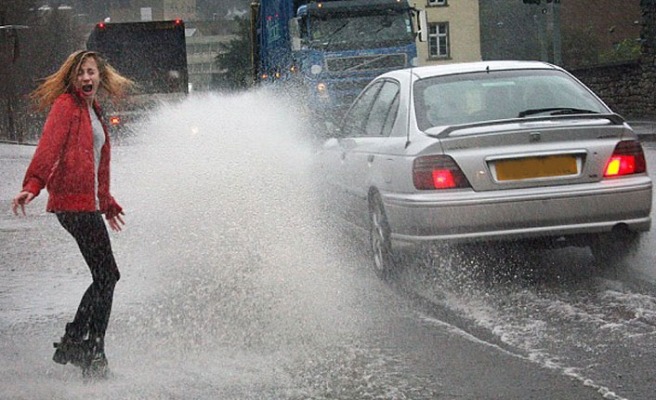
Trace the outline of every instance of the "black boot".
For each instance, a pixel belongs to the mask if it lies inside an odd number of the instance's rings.
[[[88,352],[86,355],[85,363],[82,367],[84,377],[92,379],[104,379],[108,378],[109,374],[108,362],[104,350],[104,344],[102,338],[98,338],[94,339],[92,338],[85,342],[87,343]]]
[[[73,323],[67,323],[65,329],[65,335],[62,337],[60,342],[52,343],[56,350],[53,356],[53,361],[60,364],[66,364],[70,362],[72,364],[80,367],[84,365],[88,356],[88,347],[83,339],[85,334],[79,330],[79,327]]]
[[[81,366],[85,363],[88,356],[87,346],[84,341],[75,339],[65,334],[61,339],[61,341],[52,343],[56,350],[53,356],[53,361],[64,365],[70,362],[72,365]]]

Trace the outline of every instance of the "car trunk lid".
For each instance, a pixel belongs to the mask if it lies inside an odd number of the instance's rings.
[[[425,133],[439,139],[439,146],[444,154],[451,156],[459,166],[475,191],[485,191],[595,182],[602,179],[606,165],[616,144],[625,136],[630,135],[630,131],[617,116],[589,116],[579,117],[499,121],[488,124],[475,124],[438,129],[434,128]]]

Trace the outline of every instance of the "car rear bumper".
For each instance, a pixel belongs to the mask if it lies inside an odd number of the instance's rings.
[[[652,181],[646,176],[625,179],[607,180],[597,183],[573,186],[549,187],[488,192],[477,192],[466,190],[404,194],[381,193],[392,232],[392,240],[396,242],[471,242],[495,240],[516,240],[534,238],[609,232],[620,224],[633,231],[647,231],[651,228]]]

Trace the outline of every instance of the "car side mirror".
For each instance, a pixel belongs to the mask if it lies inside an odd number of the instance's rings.
[[[416,21],[417,29],[416,33],[419,40],[419,42],[428,42],[428,27],[426,11],[424,10],[418,10],[416,14]]]

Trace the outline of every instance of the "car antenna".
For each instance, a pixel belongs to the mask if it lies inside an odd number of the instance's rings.
[[[407,114],[407,118],[406,139],[405,148],[407,149],[410,144],[410,117],[411,111],[412,110],[408,109]],[[409,78],[408,93],[408,100],[409,104],[412,104],[412,80],[413,70],[412,66],[409,70],[410,80]]]

